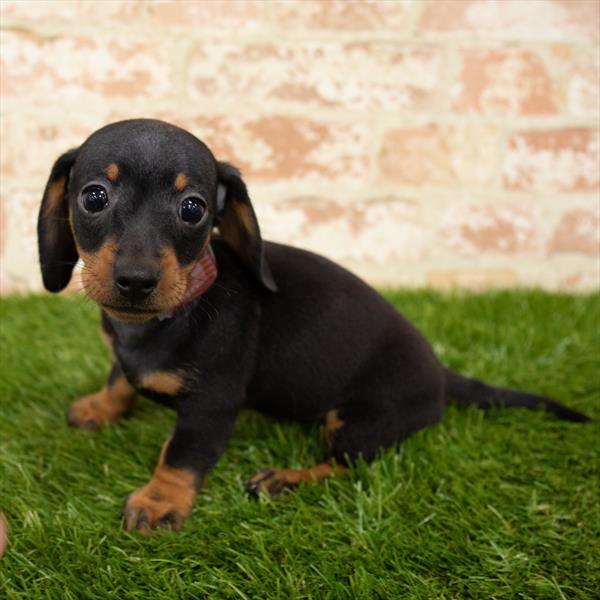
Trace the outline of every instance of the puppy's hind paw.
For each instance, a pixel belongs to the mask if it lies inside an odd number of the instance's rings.
[[[266,493],[272,496],[291,490],[303,482],[316,481],[337,474],[343,475],[348,471],[344,466],[340,465],[322,463],[310,468],[298,469],[263,469],[255,475],[245,482],[245,488],[252,496],[257,497],[262,493]]]
[[[272,496],[278,495],[285,491],[290,491],[300,483],[300,479],[294,477],[295,471],[282,469],[263,469],[256,474],[244,483],[245,488],[251,496],[258,498],[262,492]]]

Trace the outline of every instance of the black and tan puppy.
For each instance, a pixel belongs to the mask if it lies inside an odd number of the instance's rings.
[[[178,412],[175,430],[165,443],[151,481],[128,498],[124,510],[126,528],[145,530],[163,526],[179,527],[189,513],[203,480],[224,451],[239,410],[246,407],[289,418],[323,423],[330,461],[302,470],[278,469],[262,471],[248,481],[249,490],[274,493],[303,481],[329,476],[360,456],[371,461],[379,450],[440,419],[448,398],[486,408],[492,405],[543,407],[568,420],[585,421],[586,417],[547,398],[490,386],[444,369],[421,334],[371,288],[344,269],[315,254],[262,240],[245,184],[234,167],[216,161],[209,149],[189,132],[156,120],[131,120],[110,125],[93,134],[81,147],[68,152],[57,159],[44,192],[38,227],[42,274],[46,288],[55,292],[64,289],[79,258],[83,261],[82,277],[86,293],[102,308],[102,327],[115,357],[107,385],[98,393],[78,399],[69,409],[68,422],[75,427],[95,428],[114,423],[130,410],[138,392],[170,405]]]

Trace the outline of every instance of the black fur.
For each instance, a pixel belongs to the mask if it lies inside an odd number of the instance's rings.
[[[279,244],[263,243],[243,180],[235,168],[215,160],[207,147],[187,132],[159,121],[137,120],[113,124],[92,135],[79,150],[60,157],[49,180],[72,173],[60,218],[61,230],[49,247],[43,206],[40,218],[40,252],[45,285],[53,292],[65,286],[74,261],[72,237],[65,224],[69,210],[78,248],[95,253],[110,236],[119,242],[119,258],[156,260],[163,246],[173,247],[181,267],[194,262],[209,236],[216,256],[219,278],[203,296],[170,319],[131,323],[103,314],[103,328],[112,337],[115,359],[131,384],[138,389],[144,372],[167,371],[184,373],[185,389],[174,397],[142,389],[148,395],[175,408],[178,423],[165,455],[166,465],[191,469],[202,479],[223,453],[240,408],[253,408],[273,415],[306,421],[322,421],[328,411],[336,410],[342,426],[332,433],[330,455],[342,464],[360,457],[371,461],[378,451],[441,419],[448,398],[481,407],[498,406],[542,407],[565,419],[584,422],[588,418],[547,398],[490,386],[445,370],[422,335],[379,294],[345,269],[318,255]],[[190,189],[209,200],[209,213],[204,224],[193,230],[184,228],[178,220],[173,182],[178,172],[186,172]],[[96,180],[111,186],[114,201],[107,213],[91,218],[79,208],[80,189]],[[119,165],[118,183],[107,184],[103,172],[109,162]],[[217,214],[217,183],[227,186],[224,214]],[[236,217],[235,204],[246,206],[251,228],[243,228]],[[221,226],[222,236],[215,235],[213,226]],[[123,310],[137,309],[123,301]]]

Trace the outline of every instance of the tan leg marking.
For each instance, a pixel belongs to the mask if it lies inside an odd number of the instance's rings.
[[[300,469],[264,469],[255,475],[246,482],[246,489],[252,494],[258,496],[261,492],[265,492],[271,495],[276,495],[287,489],[291,489],[301,483],[319,480],[336,474],[345,475],[348,469],[341,465],[331,465],[326,463],[322,463],[310,468]]]
[[[68,424],[74,427],[86,429],[96,429],[116,422],[129,411],[135,399],[136,391],[122,374],[110,384],[102,388],[99,392],[85,396],[73,402],[68,413]]]
[[[344,422],[339,418],[339,410],[331,410],[326,413],[325,417],[325,421],[323,429],[323,436],[325,443],[330,448],[332,444],[332,434],[336,431],[340,429],[344,426]]]
[[[182,376],[176,371],[158,371],[143,375],[139,386],[157,393],[173,396],[177,395],[184,388],[184,381]]]
[[[188,469],[170,467],[164,463],[165,454],[170,441],[170,437],[163,445],[157,466],[149,483],[130,495],[126,502],[123,512],[125,529],[130,530],[136,529],[145,535],[150,534],[152,529],[161,528],[171,528],[175,530],[179,530],[183,522],[190,514],[197,494],[198,482],[195,473]]]

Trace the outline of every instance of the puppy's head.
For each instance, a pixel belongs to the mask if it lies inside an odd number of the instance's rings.
[[[131,120],[112,124],[96,132],[79,147],[60,156],[54,165],[44,192],[38,220],[38,233],[41,269],[45,288],[58,292],[68,284],[74,266],[80,257],[83,263],[82,277],[86,293],[111,315],[124,320],[145,321],[180,304],[185,294],[193,268],[205,251],[215,226],[262,286],[274,292],[276,287],[265,259],[259,229],[246,187],[237,170],[228,164],[217,162],[208,148],[199,140],[184,130],[160,121],[150,120]]]

